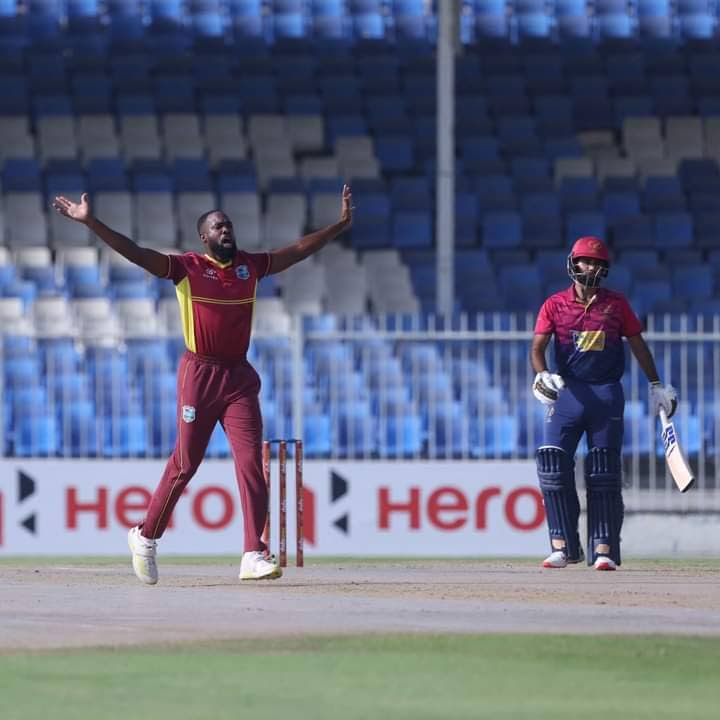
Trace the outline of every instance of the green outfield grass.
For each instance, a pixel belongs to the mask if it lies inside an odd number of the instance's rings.
[[[388,636],[272,639],[260,646],[250,641],[157,648],[25,653],[0,656],[0,707],[3,720],[50,718],[54,720],[117,719],[146,716],[160,718],[210,720],[231,719],[352,720],[500,718],[610,720],[717,718],[720,705],[720,640],[707,638],[607,637],[489,635],[485,636]]]

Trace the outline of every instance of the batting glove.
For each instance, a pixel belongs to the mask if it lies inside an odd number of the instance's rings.
[[[533,383],[532,390],[534,395],[541,403],[549,405],[554,403],[558,399],[559,391],[565,387],[564,381],[560,375],[556,374],[552,374],[548,371],[542,371],[537,374]]]
[[[677,406],[677,393],[673,386],[667,384],[665,385],[659,381],[655,381],[650,384],[650,398],[649,396],[650,411],[653,416],[659,414],[660,407],[664,410],[668,418],[672,417],[676,410]]]

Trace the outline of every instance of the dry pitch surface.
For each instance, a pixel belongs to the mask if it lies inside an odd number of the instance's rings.
[[[238,564],[228,560],[160,562],[160,585],[145,587],[134,578],[128,561],[67,563],[5,560],[0,567],[0,653],[31,649],[157,644],[245,638],[273,635],[400,633],[479,633],[498,632],[600,634],[678,634],[720,636],[720,565],[717,561],[687,562],[627,561],[617,573],[599,573],[582,566],[553,571],[540,569],[536,561],[341,561],[312,564],[303,569],[287,568],[284,578],[275,581],[241,582],[236,579]]]

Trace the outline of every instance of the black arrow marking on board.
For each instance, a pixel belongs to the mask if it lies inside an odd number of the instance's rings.
[[[21,522],[21,525],[32,534],[36,534],[36,516],[34,512],[33,514],[29,515],[26,519]]]
[[[345,478],[334,471],[331,471],[331,502],[335,502],[346,494],[347,494],[349,485]]]
[[[18,502],[21,502],[31,495],[35,493],[36,484],[33,478],[22,471],[18,471]]]
[[[339,518],[334,522],[334,526],[341,530],[343,533],[348,534],[349,532],[349,514],[346,513]]]

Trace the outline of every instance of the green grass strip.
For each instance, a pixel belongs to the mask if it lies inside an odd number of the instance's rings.
[[[720,706],[720,640],[711,638],[532,636],[522,635],[303,637],[154,648],[25,653],[0,656],[0,716],[4,719],[92,720],[138,717],[209,720],[237,719],[338,720],[449,718],[453,720],[487,718],[614,720],[624,719],[717,719]]]

